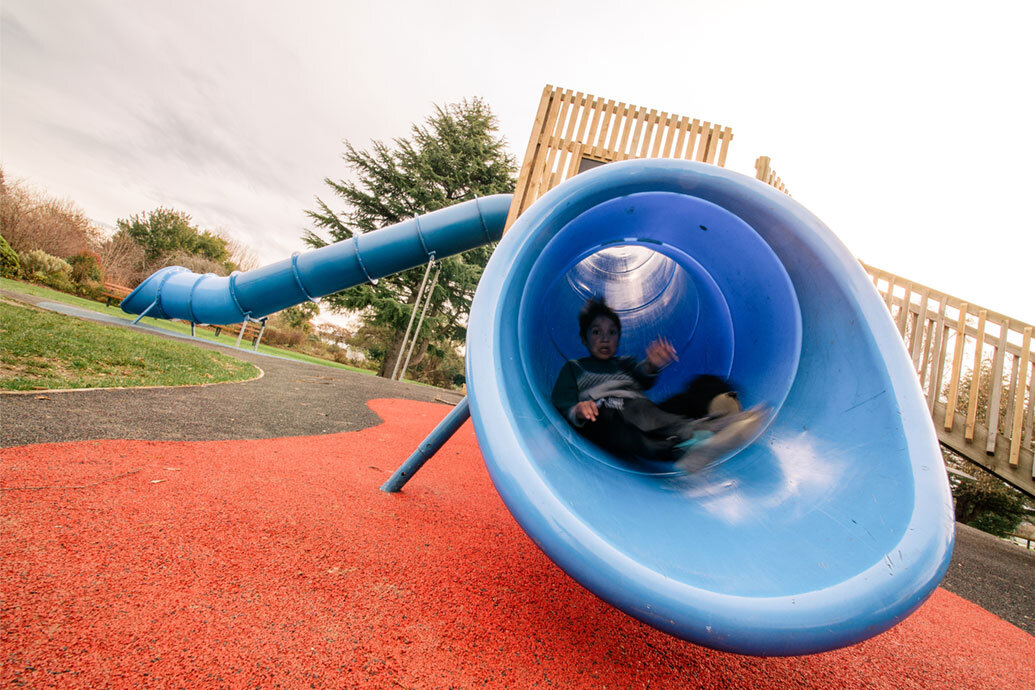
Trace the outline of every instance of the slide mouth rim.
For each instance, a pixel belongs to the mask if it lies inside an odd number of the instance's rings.
[[[631,190],[659,183],[667,190],[701,196],[728,209],[722,202],[748,195],[761,213],[773,213],[779,222],[803,227],[801,234],[788,240],[822,256],[859,300],[859,328],[872,328],[876,345],[891,348],[897,333],[890,321],[857,263],[823,224],[789,198],[752,179],[713,166],[668,160],[618,162],[583,174],[550,191],[515,223],[487,267],[472,307],[470,333],[479,335],[477,342],[468,341],[468,378],[473,420],[489,473],[503,500],[524,529],[552,560],[595,594],[629,614],[670,634],[717,649],[747,654],[788,655],[814,653],[853,644],[894,626],[923,602],[943,576],[952,550],[953,526],[947,484],[919,465],[941,461],[923,398],[908,390],[913,371],[897,352],[890,352],[886,360],[892,388],[890,398],[901,406],[903,426],[918,425],[904,434],[914,481],[914,505],[898,547],[914,557],[913,563],[890,579],[883,561],[832,587],[790,596],[742,597],[681,586],[614,550],[588,525],[580,524],[542,478],[527,472],[527,460],[511,457],[528,452],[507,398],[529,394],[500,387],[494,373],[518,353],[497,341],[500,312],[515,308],[506,298],[528,274],[509,270],[518,252],[542,250],[544,232],[533,225],[546,214],[572,217],[582,207],[599,203],[599,184],[621,175],[613,184]],[[753,225],[740,211],[731,211]]]

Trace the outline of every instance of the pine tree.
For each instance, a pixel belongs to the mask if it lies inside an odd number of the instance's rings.
[[[480,196],[514,191],[516,160],[506,152],[506,141],[498,134],[497,120],[485,102],[477,98],[440,107],[421,125],[413,124],[410,137],[394,139],[392,146],[373,140],[370,150],[359,150],[346,140],[343,158],[352,176],[348,180],[324,180],[345,207],[339,213],[318,197],[316,210],[306,211],[316,228],[302,235],[308,246],[319,247],[328,243],[318,232],[325,231],[333,243]],[[466,319],[475,288],[491,253],[490,247],[481,247],[441,261],[441,270],[411,363],[415,368],[430,346],[439,351],[454,349],[466,338]],[[332,311],[359,311],[366,325],[382,329],[389,334],[378,375],[390,377],[426,267],[418,267],[380,279],[376,285],[362,284],[324,298]]]

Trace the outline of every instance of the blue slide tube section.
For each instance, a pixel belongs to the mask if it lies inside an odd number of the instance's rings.
[[[492,481],[520,525],[554,562],[602,599],[660,630],[712,648],[753,655],[793,655],[819,652],[859,642],[897,624],[921,604],[945,574],[952,551],[954,524],[948,484],[934,429],[908,355],[884,305],[858,263],[825,225],[792,199],[759,181],[714,166],[675,160],[642,160],[613,163],[581,174],[550,191],[519,218],[493,253],[472,304],[467,348],[468,394],[475,429]],[[731,377],[747,405],[766,401],[774,410],[756,442],[713,468],[689,476],[661,463],[619,461],[579,437],[549,402],[552,385],[565,359],[586,355],[578,337],[576,315],[581,302],[590,294],[605,294],[624,320],[620,354],[642,355],[646,342],[660,334],[676,344],[680,360],[663,372],[652,398],[667,396],[701,372]]]
[[[142,283],[120,303],[126,313],[139,314],[155,305],[147,315],[208,324],[233,324],[249,318],[256,319],[302,302],[426,263],[432,254],[441,259],[499,239],[502,234],[512,195],[495,195],[462,203],[344,241],[328,245],[255,270],[222,277],[211,274],[199,275],[179,266],[162,268]]]

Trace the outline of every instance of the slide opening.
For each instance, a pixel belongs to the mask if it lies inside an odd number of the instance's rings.
[[[534,262],[523,297],[517,332],[522,341],[524,373],[546,415],[555,416],[559,434],[578,452],[613,467],[635,473],[672,474],[671,463],[619,460],[573,434],[550,403],[550,393],[564,361],[589,355],[579,337],[577,317],[582,305],[592,296],[602,297],[618,313],[623,325],[618,354],[642,358],[649,343],[659,336],[671,340],[680,359],[665,370],[647,396],[659,401],[679,392],[697,375],[710,374],[732,379],[746,405],[762,402],[780,404],[790,387],[797,361],[798,323],[797,303],[782,265],[758,234],[737,217],[715,205],[690,196],[664,192],[647,192],[613,199],[594,206],[559,229]]]

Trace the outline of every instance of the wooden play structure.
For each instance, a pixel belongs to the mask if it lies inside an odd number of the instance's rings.
[[[544,89],[518,179],[513,202],[506,223],[507,227],[538,198],[568,178],[599,165],[631,158],[680,158],[724,166],[733,134],[731,128],[705,121],[605,99],[548,85]]]
[[[867,265],[863,264],[889,309],[911,355],[942,444],[1027,493],[1035,497],[1035,469],[1033,465],[1033,421],[1035,417],[1035,353],[1031,325]],[[641,107],[547,85],[542,94],[507,219],[507,227],[539,197],[568,178],[602,164],[633,158],[680,158],[724,166],[733,136],[732,128],[698,119]],[[754,177],[785,193],[790,194],[766,155],[756,158]]]

